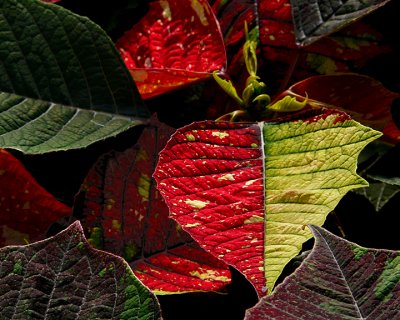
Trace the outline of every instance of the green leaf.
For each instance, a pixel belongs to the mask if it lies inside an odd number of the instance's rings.
[[[311,232],[305,227],[309,224],[322,225],[328,213],[332,211],[343,196],[350,190],[368,185],[366,181],[356,174],[357,160],[358,155],[365,145],[380,136],[380,133],[338,114],[328,114],[303,121],[288,122],[276,125],[268,125],[264,126],[266,216],[264,260],[265,264],[265,276],[270,293],[277,279],[281,273],[283,268],[301,249],[303,243],[311,237]]]
[[[148,112],[142,103],[136,87],[119,54],[109,37],[95,24],[88,19],[77,15],[56,5],[28,0],[5,0],[0,3],[0,146],[8,148],[15,148],[27,153],[38,153],[84,147],[96,141],[109,137],[138,124],[139,120],[148,117]]]

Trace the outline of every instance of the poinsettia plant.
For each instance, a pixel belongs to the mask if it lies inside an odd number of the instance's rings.
[[[45,319],[288,319],[399,318],[399,245],[395,232],[399,184],[396,161],[400,136],[398,104],[400,86],[388,73],[396,71],[398,46],[381,17],[392,18],[399,5],[388,0],[343,4],[321,0],[316,3],[294,0],[273,1],[163,0],[107,3],[107,14],[89,4],[71,1],[5,0],[0,3],[0,265],[0,318]],[[392,67],[382,73],[379,67],[383,64]]]

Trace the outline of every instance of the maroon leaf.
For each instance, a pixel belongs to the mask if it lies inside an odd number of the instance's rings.
[[[394,100],[400,97],[400,94],[391,91],[387,89],[379,82],[367,76],[351,73],[342,73],[333,75],[317,76],[311,77],[295,84],[275,99],[280,99],[287,95],[294,96],[303,100],[307,94],[311,104],[329,108],[340,109],[351,115],[352,118],[368,126],[381,131],[391,125],[392,119],[390,108]]]
[[[0,208],[1,212],[0,219],[0,246],[19,244],[23,244],[44,239],[51,224],[68,215],[72,212],[70,208],[57,200],[34,180],[34,179],[18,160],[5,150],[0,149]]]
[[[222,38],[218,23],[211,9],[206,0],[191,1],[187,0],[182,1],[174,0],[167,1],[161,0],[149,3],[150,8],[146,15],[117,41],[116,45],[119,49],[124,60],[134,79],[143,98],[150,98],[178,87],[192,83],[196,81],[210,77],[212,71],[226,68],[226,57]]]
[[[253,308],[246,312],[245,320],[278,319],[292,320],[297,319],[313,320],[338,319],[398,319],[400,315],[399,307],[400,285],[399,269],[400,265],[399,252],[365,248],[338,237],[317,226],[310,226],[315,238],[315,244],[311,253],[294,273],[285,279],[283,283],[277,287],[272,295],[264,298]]]
[[[158,158],[158,154],[165,144],[174,130],[154,120],[150,126],[146,127],[137,144],[123,152],[112,152],[103,156],[95,165],[87,176],[81,191],[85,198],[82,222],[89,235],[89,240],[97,247],[122,256],[129,262],[136,276],[155,292],[160,294],[196,291],[217,291],[230,282],[230,272],[228,266],[218,260],[199,247],[173,220],[168,217],[169,211],[164,201],[156,189],[152,175]]]
[[[51,238],[25,246],[11,246],[0,249],[0,319],[126,319],[161,319],[159,305],[155,296],[136,279],[126,262],[120,257],[93,249],[87,242],[79,222],[75,222],[66,230]]]

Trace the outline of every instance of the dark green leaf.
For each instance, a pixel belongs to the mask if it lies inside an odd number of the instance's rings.
[[[99,27],[88,19],[72,13],[56,5],[28,0],[5,0],[0,3],[0,96],[0,146],[14,148],[31,153],[37,153],[83,147],[94,142],[116,134],[139,123],[131,120],[147,117],[148,113],[141,100],[132,79],[111,40]]]

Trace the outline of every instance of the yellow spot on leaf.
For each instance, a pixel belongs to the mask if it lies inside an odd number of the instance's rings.
[[[115,200],[113,199],[106,199],[105,204],[106,204],[106,208],[107,210],[111,210],[113,207],[115,203]]]
[[[254,143],[252,143],[251,146],[253,148],[257,148],[258,146],[258,144]]]
[[[191,134],[187,134],[186,136],[187,140],[192,142],[195,141],[195,137]]]
[[[160,6],[161,6],[163,10],[162,15],[165,19],[171,20],[172,19],[170,7],[168,1],[164,0],[160,0]]]
[[[226,180],[233,181],[235,180],[234,176],[231,174],[227,174],[225,175],[224,175],[218,178],[218,181]]]
[[[3,169],[1,170],[0,171],[0,176],[4,174],[4,173],[7,171]]]
[[[212,136],[216,136],[222,139],[228,136],[229,136],[229,134],[225,132],[212,132]]]
[[[139,149],[139,150],[136,157],[138,161],[145,161],[149,160],[149,157],[147,153],[144,149]]]
[[[208,203],[209,202],[206,202],[198,200],[191,200],[189,199],[184,202],[189,205],[198,209],[201,209],[205,207]]]
[[[251,218],[245,220],[244,223],[245,224],[257,223],[265,221],[264,220],[264,218],[259,216],[254,216],[250,217]]]
[[[28,201],[26,202],[25,202],[22,208],[25,209],[30,209],[30,202]]]
[[[196,227],[202,225],[199,223],[195,223],[191,224],[186,224],[185,227],[187,228],[191,228]]]
[[[113,221],[112,219],[112,228],[118,231],[122,230],[121,229],[121,225],[119,221],[114,219]]]
[[[205,15],[204,8],[208,9],[208,8],[204,6],[197,0],[192,0],[191,2],[191,6],[196,13],[200,20],[202,24],[202,25],[206,26],[209,24],[206,16]]]
[[[142,197],[142,201],[147,201],[149,200],[150,190],[150,178],[148,175],[144,174],[142,174],[139,179],[138,182],[138,191],[141,197]]]
[[[257,180],[250,180],[246,182],[245,185],[247,186],[252,184]]]
[[[230,280],[228,277],[224,276],[217,276],[215,270],[205,270],[205,272],[200,272],[197,270],[193,271],[191,271],[190,274],[191,276],[196,277],[202,280],[209,280],[226,282],[230,282]]]

